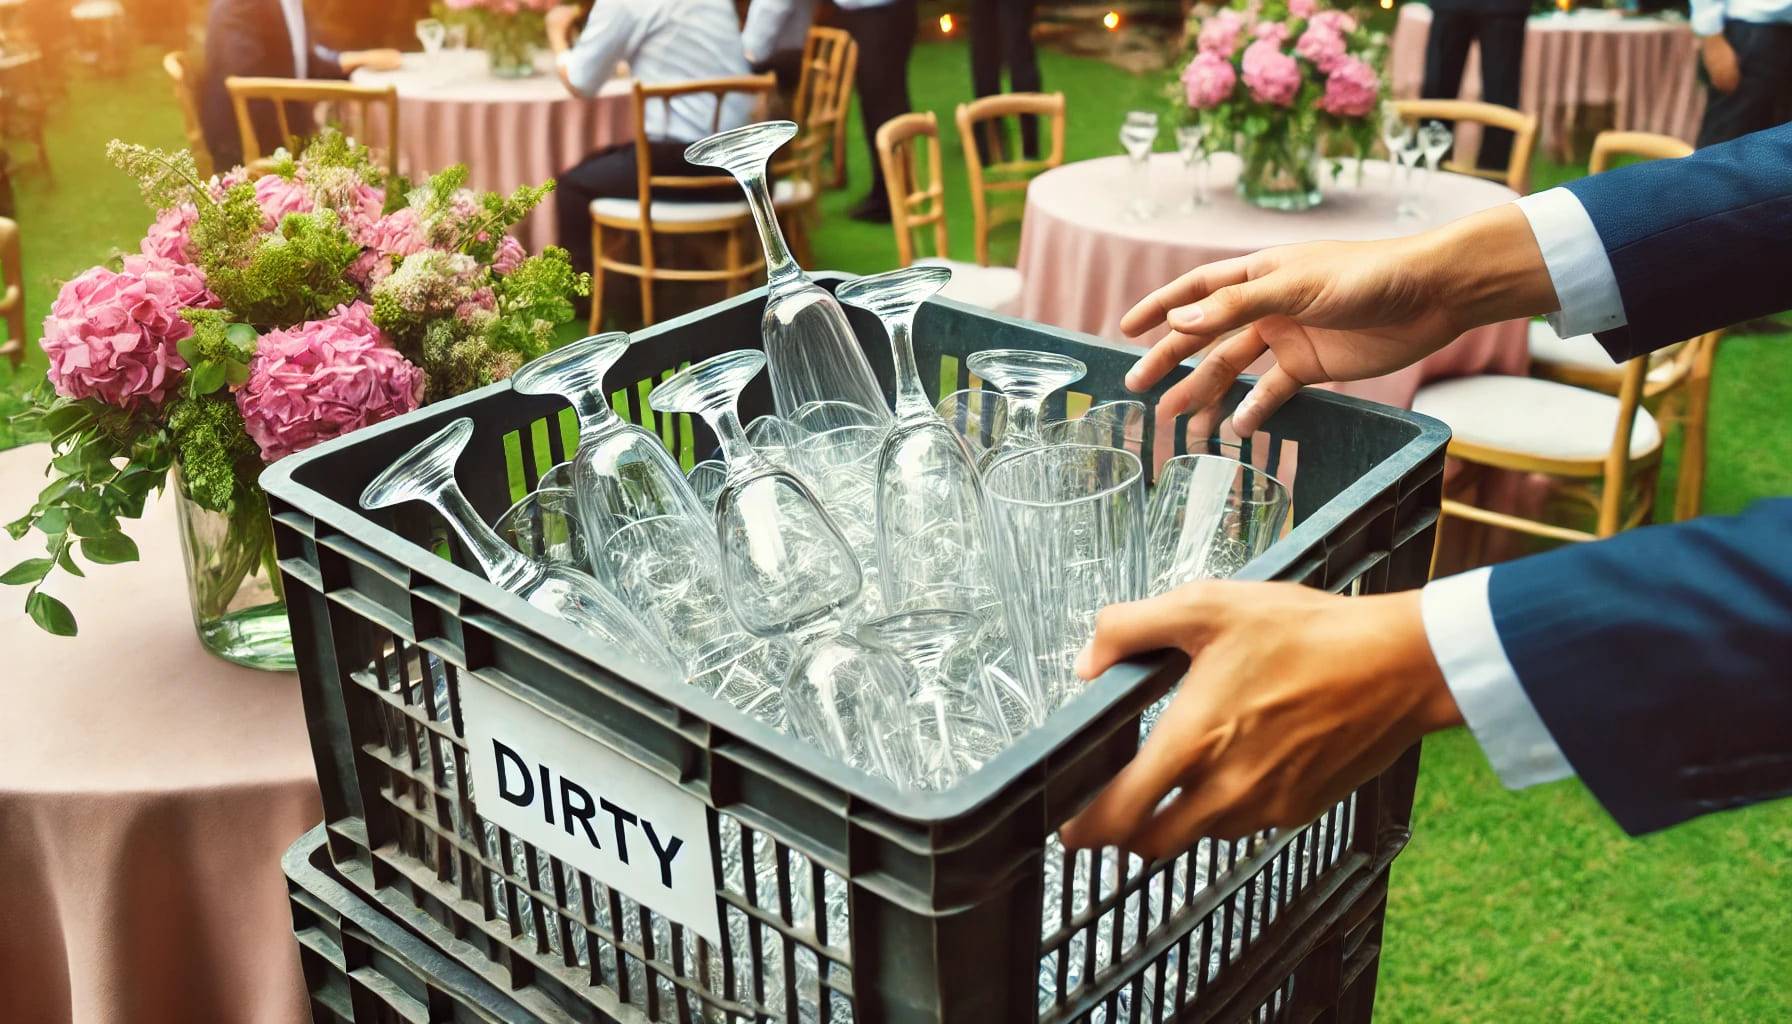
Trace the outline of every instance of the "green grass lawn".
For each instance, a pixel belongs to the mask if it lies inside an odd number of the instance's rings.
[[[1792,1020],[1792,801],[1720,815],[1641,840],[1626,839],[1576,781],[1513,794],[1502,791],[1470,737],[1458,732],[1427,743],[1411,846],[1395,866],[1378,1006],[1379,1019],[1392,1022],[1667,1021],[1757,1022]],[[75,82],[52,127],[55,187],[27,165],[16,177],[31,317],[41,320],[58,283],[139,236],[149,219],[130,183],[106,164],[101,148],[112,137],[169,146],[181,144],[177,114],[151,54],[146,51],[126,83]],[[1706,508],[1731,513],[1762,496],[1792,493],[1792,433],[1784,418],[1792,403],[1792,345],[1785,334],[1731,338],[1722,349],[1715,385]],[[1071,110],[1070,160],[1111,153],[1120,112],[1156,102],[1156,84],[1098,63],[1047,53],[1042,57],[1047,87],[1068,94]],[[943,128],[953,254],[971,257],[970,213],[951,110],[969,91],[969,75],[962,45],[930,45],[917,52],[911,76],[917,105],[938,112]],[[850,191],[827,194],[815,247],[819,266],[867,273],[893,266],[894,246],[889,228],[851,223],[842,214],[864,191],[866,156],[854,125]],[[0,363],[0,417],[44,367],[36,351],[16,379]],[[1542,166],[1537,179],[1546,185],[1583,173],[1580,168]],[[997,238],[996,257],[1012,259],[1017,233]],[[24,507],[28,495],[0,495],[9,506]],[[0,424],[0,448],[15,443]]]

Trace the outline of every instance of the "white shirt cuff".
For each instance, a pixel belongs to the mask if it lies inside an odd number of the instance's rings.
[[[1421,612],[1427,639],[1460,712],[1501,782],[1511,790],[1573,776],[1573,771],[1524,690],[1504,650],[1494,622],[1488,591],[1491,568],[1487,567],[1430,582],[1421,593]]]
[[[1627,322],[1618,285],[1608,256],[1594,224],[1577,197],[1567,189],[1558,187],[1517,199],[1517,206],[1526,216],[1541,251],[1561,308],[1547,318],[1551,326],[1564,338],[1595,333],[1624,326]]]

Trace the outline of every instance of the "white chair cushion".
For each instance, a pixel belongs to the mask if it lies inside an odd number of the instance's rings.
[[[1615,435],[1620,404],[1616,397],[1593,391],[1529,377],[1481,375],[1443,381],[1423,386],[1414,398],[1413,411],[1439,419],[1450,426],[1456,438],[1470,444],[1541,457],[1570,460],[1597,460],[1609,453]],[[1631,438],[1631,458],[1640,458],[1662,445],[1662,429],[1647,409],[1639,408]]]
[[[750,216],[750,208],[744,199],[727,201],[691,201],[668,199],[654,199],[650,205],[649,216],[656,222],[690,222]],[[639,203],[636,199],[600,198],[590,204],[591,215],[615,220],[639,220]],[[773,203],[779,206],[803,201],[813,190],[807,181],[786,181],[776,182],[773,189]],[[712,194],[721,195],[727,194],[718,188]]]
[[[1622,365],[1613,359],[1593,335],[1587,334],[1563,338],[1544,320],[1535,320],[1529,324],[1529,351],[1532,362],[1573,368],[1616,373]],[[1671,360],[1663,359],[1650,368],[1648,376],[1651,381],[1663,379],[1674,371]]]
[[[1016,268],[982,265],[934,257],[914,260],[914,266],[942,266],[952,271],[953,277],[939,294],[948,299],[996,312],[1009,313],[1018,300],[1022,287],[1022,277]]]

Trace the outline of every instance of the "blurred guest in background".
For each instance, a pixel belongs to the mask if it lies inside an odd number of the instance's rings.
[[[876,130],[887,121],[912,110],[907,80],[908,63],[917,36],[918,0],[834,0],[840,11],[839,25],[851,35],[860,49],[855,80],[871,169],[870,191],[848,214],[856,220],[887,224],[892,217],[881,165],[876,152]]]
[[[972,0],[969,25],[973,92],[979,98],[1003,93],[1002,78],[1005,69],[1008,77],[1008,88],[1015,92],[1038,92],[1042,90],[1042,81],[1031,33],[1036,0]],[[1020,117],[1021,145],[1026,159],[1036,159],[1039,154],[1039,134],[1037,117]],[[989,163],[1005,156],[995,149],[1000,140],[994,133],[1000,122],[984,122],[992,131],[978,134],[977,145],[984,162]]]
[[[333,51],[321,45],[310,35],[302,0],[214,0],[208,16],[201,112],[203,131],[216,167],[223,171],[243,162],[242,140],[224,79],[231,76],[342,79],[358,67],[398,68],[400,60],[397,50]],[[270,146],[279,136],[278,120],[273,107],[261,103],[251,109],[258,138]],[[291,103],[288,110],[289,126],[301,137],[311,132],[311,113],[301,105]]]
[[[756,73],[771,71],[777,75],[780,92],[789,103],[799,85],[808,31],[814,20],[814,0],[752,0],[747,12],[742,32],[743,47],[752,70]]]
[[[569,39],[579,9],[564,5],[547,13],[547,32],[562,82],[577,95],[592,96],[625,65],[634,80],[657,85],[749,74],[737,13],[731,0],[596,0],[575,43]],[[597,198],[634,198],[639,194],[635,146],[633,140],[596,151],[557,177],[554,195],[559,243],[570,252],[575,268],[591,271],[589,203]],[[646,105],[644,116],[652,174],[674,176],[712,176],[726,173],[689,164],[683,156],[686,146],[714,132],[747,125],[754,116],[754,102],[745,94],[728,95],[718,118],[713,97],[698,94]],[[676,200],[678,190],[662,190],[655,198]],[[691,198],[714,199],[714,190],[699,190]]]
[[[1701,57],[1707,84],[1707,102],[1697,141],[1699,149],[1792,121],[1792,0],[1691,0],[1691,27],[1701,39]]]
[[[1518,108],[1526,22],[1531,10],[1531,0],[1429,0],[1433,15],[1428,37],[1421,97],[1429,99],[1457,99],[1471,43],[1479,42],[1481,61],[1481,98],[1484,102],[1512,108]],[[1501,128],[1484,131],[1476,163],[1480,168],[1503,169],[1509,164],[1512,133]]]

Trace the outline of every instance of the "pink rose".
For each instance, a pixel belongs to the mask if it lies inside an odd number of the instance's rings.
[[[1242,78],[1256,100],[1279,106],[1289,106],[1301,86],[1301,72],[1295,58],[1280,51],[1276,44],[1268,40],[1259,40],[1246,48],[1242,60]]]
[[[1257,24],[1253,29],[1252,35],[1254,39],[1260,42],[1270,42],[1279,47],[1285,43],[1289,37],[1290,31],[1286,23],[1275,21],[1265,21]]]
[[[1222,9],[1203,23],[1197,37],[1198,51],[1203,54],[1214,54],[1229,58],[1234,54],[1243,26],[1243,19],[1236,10]]]
[[[187,364],[177,353],[176,344],[191,335],[193,329],[178,313],[192,306],[212,307],[217,304],[196,267],[142,256],[127,257],[122,273],[95,266],[64,285],[45,320],[42,344],[49,358],[48,377],[58,393],[70,399],[92,398],[128,410],[144,403],[159,404],[170,396]]]
[[[500,275],[507,275],[514,271],[525,260],[527,253],[518,241],[507,234],[500,240],[493,258],[492,265],[493,271]]]
[[[1324,28],[1344,36],[1357,28],[1357,22],[1353,16],[1342,11],[1334,10],[1325,10],[1316,12],[1309,20],[1309,28]]]
[[[1321,109],[1338,117],[1357,118],[1368,116],[1376,107],[1380,91],[1379,77],[1374,69],[1366,62],[1354,57],[1343,57],[1334,66],[1327,78],[1325,92],[1320,102]]]
[[[1346,55],[1346,46],[1344,38],[1336,32],[1321,26],[1307,28],[1296,43],[1295,53],[1311,62],[1322,72],[1330,72]]]
[[[267,222],[271,231],[287,214],[312,212],[315,207],[311,194],[298,179],[288,180],[277,174],[267,174],[254,183],[256,200],[268,218]]]
[[[1289,10],[1292,17],[1303,19],[1311,18],[1317,9],[1317,0],[1289,0]]]
[[[311,446],[420,407],[425,381],[424,372],[387,344],[369,316],[370,308],[362,302],[338,308],[332,316],[263,335],[250,364],[250,378],[235,396],[247,430],[268,463]]]
[[[1185,69],[1181,77],[1185,89],[1188,105],[1196,109],[1211,109],[1230,98],[1236,82],[1236,73],[1231,62],[1220,54],[1204,52],[1198,54]]]
[[[144,255],[178,263],[193,263],[190,232],[198,217],[197,209],[193,203],[183,203],[160,212],[140,244],[140,250]]]

